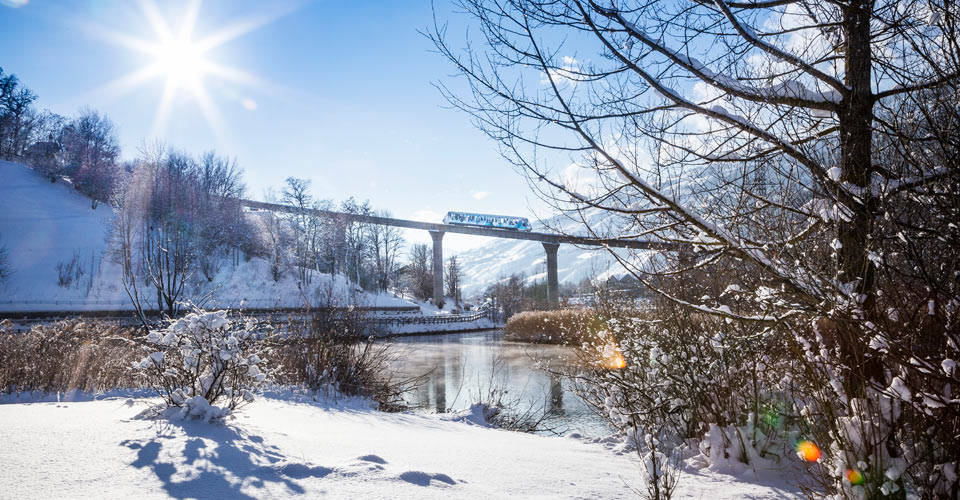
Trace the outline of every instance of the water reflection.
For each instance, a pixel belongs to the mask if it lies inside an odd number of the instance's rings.
[[[572,393],[559,375],[549,372],[572,364],[576,360],[571,349],[560,346],[534,345],[504,341],[501,332],[490,332],[428,336],[410,336],[388,340],[397,346],[400,354],[393,366],[399,376],[410,377],[427,374],[425,382],[407,396],[408,403],[421,410],[441,413],[463,409],[478,401],[500,401],[516,407],[518,412],[548,413],[548,426],[555,432],[564,433],[576,431],[586,435],[606,435],[611,430],[579,397]]]

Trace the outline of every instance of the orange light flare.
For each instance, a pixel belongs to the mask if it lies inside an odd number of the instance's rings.
[[[806,440],[798,443],[796,449],[798,456],[803,460],[809,462],[819,462],[822,456],[821,451],[815,443]]]
[[[862,473],[855,469],[848,469],[845,473],[845,477],[852,485],[857,486],[862,484],[866,481]]]
[[[619,370],[626,367],[626,361],[619,348],[619,347],[612,343],[604,345],[601,355],[601,363],[604,368],[610,370]]]

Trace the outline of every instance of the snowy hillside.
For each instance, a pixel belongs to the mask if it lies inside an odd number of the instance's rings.
[[[546,258],[542,243],[530,241],[491,238],[487,244],[457,254],[463,273],[463,286],[464,296],[471,297],[483,292],[488,286],[511,274],[522,273],[531,281],[546,279]],[[558,253],[558,279],[561,284],[578,284],[583,278],[594,277],[601,279],[625,274],[625,270],[605,248],[579,248],[574,245],[565,244],[560,246]],[[565,232],[572,234],[584,234],[583,228],[578,223],[566,222],[561,226]],[[591,219],[591,225],[602,226],[607,214],[597,212]],[[533,232],[554,232],[538,222],[533,222]],[[619,255],[627,259],[631,254],[626,250],[618,250]]]
[[[132,307],[121,283],[121,268],[112,262],[108,253],[107,239],[114,215],[111,207],[102,204],[93,210],[89,199],[74,190],[64,181],[50,182],[48,178],[20,164],[0,161],[0,243],[7,248],[11,275],[5,284],[0,285],[0,311],[95,310],[126,310]],[[331,289],[336,301],[347,305],[355,299],[362,305],[386,307],[413,306],[410,302],[388,295],[374,295],[359,291],[342,276],[336,276],[331,283],[330,275],[317,275],[307,290],[300,290],[292,276],[286,275],[274,282],[267,262],[256,258],[238,265],[225,264],[212,282],[196,279],[186,297],[194,301],[205,297],[205,307],[297,307],[309,302],[314,305],[325,301]]]
[[[63,180],[53,183],[46,177],[19,164],[0,161],[0,244],[6,247],[12,273],[4,286],[0,287],[0,310],[23,310],[26,303],[39,301],[77,303],[97,303],[105,306],[125,304],[127,300],[119,281],[119,268],[111,264],[103,257],[107,247],[106,239],[113,220],[113,212],[109,206],[101,205],[94,211],[89,199],[75,191]],[[68,267],[72,263],[73,271],[68,273],[71,282],[61,287],[57,266]]]

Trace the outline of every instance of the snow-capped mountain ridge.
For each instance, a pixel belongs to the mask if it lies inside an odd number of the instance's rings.
[[[523,274],[529,282],[546,279],[546,255],[542,244],[534,241],[495,239],[481,246],[456,254],[461,265],[464,295],[469,297],[479,295],[490,285],[513,274]],[[585,248],[570,244],[561,244],[558,253],[558,279],[561,284],[575,284],[586,278],[606,279],[611,276],[621,276],[627,272],[605,248]],[[532,222],[534,232],[580,235],[587,234],[583,224],[562,215],[558,215],[543,222]],[[591,227],[607,227],[614,223],[610,214],[599,211],[588,213],[587,220]],[[625,258],[631,256],[628,250],[616,249],[617,254]]]

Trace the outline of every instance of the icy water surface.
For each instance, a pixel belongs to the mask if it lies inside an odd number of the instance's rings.
[[[572,365],[575,359],[572,350],[564,346],[538,345],[505,341],[501,331],[441,335],[397,337],[390,339],[398,348],[398,359],[392,364],[398,375],[408,377],[427,375],[423,384],[407,396],[408,403],[421,410],[440,413],[464,409],[476,402],[500,398],[518,411],[539,415],[547,412],[543,424],[545,433],[560,433],[578,432],[587,436],[604,436],[613,432],[561,379],[538,366],[555,369]]]

